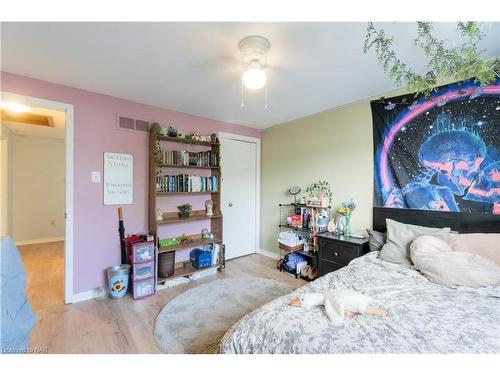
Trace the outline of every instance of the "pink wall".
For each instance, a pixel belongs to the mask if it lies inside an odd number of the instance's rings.
[[[162,109],[92,92],[7,73],[1,71],[1,90],[7,92],[72,104],[74,108],[74,293],[84,292],[104,284],[104,268],[120,262],[120,256],[117,226],[117,206],[103,206],[103,184],[92,184],[90,180],[91,171],[103,171],[103,153],[107,151],[133,154],[134,158],[134,204],[123,207],[126,233],[147,231],[147,157],[148,153],[147,136],[139,133],[116,129],[116,115],[119,114],[141,119],[160,122],[163,126],[171,125],[186,132],[195,131],[205,134],[222,131],[260,138],[259,130]]]

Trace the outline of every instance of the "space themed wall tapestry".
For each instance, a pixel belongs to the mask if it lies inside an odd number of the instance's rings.
[[[458,212],[466,214],[500,215],[500,79],[494,84],[480,87],[471,80],[441,87],[430,97],[414,101],[413,95],[409,95],[371,102],[373,120],[375,161],[374,207],[413,209],[435,211]]]

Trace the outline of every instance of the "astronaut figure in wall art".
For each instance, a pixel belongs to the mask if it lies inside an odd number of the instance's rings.
[[[456,84],[448,85],[441,88],[430,97],[415,102],[412,95],[371,102],[374,130],[375,156],[375,207],[406,208],[425,210],[459,212],[475,214],[500,214],[500,80],[495,84],[480,87],[471,80]]]

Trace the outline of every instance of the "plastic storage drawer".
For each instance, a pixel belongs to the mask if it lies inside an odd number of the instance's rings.
[[[130,256],[131,260],[131,263],[141,263],[150,261],[155,260],[155,246],[153,241],[148,242],[137,242],[131,244],[131,252]]]
[[[133,281],[137,281],[147,279],[155,276],[155,262],[153,259],[153,261],[141,263],[136,263],[132,264],[132,279]]]
[[[155,279],[153,276],[152,278],[139,281],[136,281],[132,282],[133,286],[132,287],[132,295],[133,299],[138,299],[153,295],[155,292]]]

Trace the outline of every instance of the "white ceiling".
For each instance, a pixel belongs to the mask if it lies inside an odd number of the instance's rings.
[[[366,23],[333,23],[2,23],[2,70],[174,110],[228,122],[260,128],[264,128],[386,92],[396,87],[386,77],[372,53],[366,55],[362,52]],[[263,91],[246,94],[245,107],[240,107],[241,83],[241,64],[237,46],[240,39],[250,35],[260,35],[269,39],[272,44],[268,59],[268,109],[264,109]],[[415,23],[385,23],[384,28],[395,37],[395,44],[402,59],[420,71],[424,67],[421,51],[413,47]],[[486,23],[481,26],[487,35],[482,46],[490,57],[500,56],[500,23]],[[437,35],[449,39],[450,43],[459,42],[454,23],[436,23]]]

